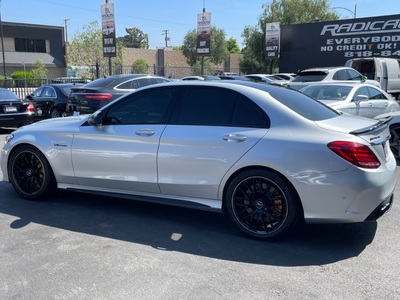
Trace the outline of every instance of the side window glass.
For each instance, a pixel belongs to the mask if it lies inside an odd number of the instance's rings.
[[[170,110],[168,109],[172,101],[175,89],[170,87],[170,88],[159,89],[134,93],[128,96],[121,101],[119,101],[109,108],[104,118],[103,124],[108,125],[113,124],[117,125],[132,124],[161,124],[166,123],[169,118],[169,114]]]
[[[349,75],[349,80],[360,80],[361,82],[362,77],[363,76],[354,70],[347,70],[347,71]]]
[[[254,103],[250,100],[242,96],[241,96],[238,102],[234,111],[232,122],[232,126],[239,127],[248,127],[265,128],[269,128],[270,124],[270,121],[267,115]]]
[[[340,70],[336,72],[333,77],[334,80],[349,80],[349,76],[347,74],[345,70]]]
[[[229,126],[235,109],[238,97],[236,93],[220,88],[194,87],[188,87],[181,101],[172,122],[183,125],[223,126]]]
[[[169,82],[171,81],[163,78],[156,77],[158,78],[155,78],[155,79],[157,83],[162,83]]]
[[[36,89],[33,94],[34,97],[41,97],[44,89],[44,87],[42,87],[37,89]]]
[[[380,91],[374,88],[367,87],[369,94],[369,98],[372,99],[387,99]]]
[[[150,85],[155,83],[152,78],[139,78],[141,79],[137,79],[137,80],[139,87],[142,87]]]
[[[55,93],[54,89],[50,87],[45,87],[42,96],[47,97],[54,97],[56,96]]]
[[[362,87],[360,88],[355,92],[354,97],[354,98],[359,95],[365,95],[369,97],[369,95],[368,91],[366,87]]]
[[[121,84],[116,87],[116,89],[126,90],[130,90],[139,88],[137,81],[138,80],[132,79],[134,80],[130,80]]]

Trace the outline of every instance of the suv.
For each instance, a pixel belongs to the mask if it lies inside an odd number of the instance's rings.
[[[381,88],[380,83],[374,80],[370,80],[354,69],[347,67],[327,67],[325,68],[313,68],[300,71],[294,79],[287,84],[287,86],[294,89],[299,90],[313,83],[319,83],[334,82],[338,83],[342,82],[351,83],[351,82],[358,83],[367,83]]]
[[[122,74],[120,75],[116,75],[100,78],[82,86],[77,88],[73,88],[68,98],[66,110],[66,116],[92,113],[120,96],[144,86],[160,83],[170,82],[170,80],[164,77],[144,74]]]

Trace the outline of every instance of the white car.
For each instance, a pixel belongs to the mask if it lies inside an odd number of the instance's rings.
[[[342,83],[367,83],[376,86],[380,88],[380,85],[378,81],[368,79],[363,75],[354,69],[349,67],[327,67],[325,68],[314,68],[303,70],[297,73],[296,77],[289,82],[287,86],[291,88],[299,90],[311,84],[316,83],[325,83],[329,82]]]
[[[303,220],[309,223],[352,223],[378,219],[391,207],[396,181],[396,161],[389,147],[389,133],[387,121],[363,118],[339,113],[300,92],[279,86],[234,80],[222,81],[180,81],[148,86],[124,95],[90,115],[86,115],[49,119],[20,128],[6,137],[6,143],[1,151],[0,163],[4,181],[9,181],[20,196],[37,201],[53,195],[56,188],[202,209],[224,211],[242,232],[253,238],[269,240],[283,236]]]
[[[371,118],[381,114],[400,110],[400,106],[394,98],[381,89],[369,84],[360,83],[356,84],[346,83],[321,83],[310,85],[300,90],[302,92],[312,97],[337,110],[350,114]]]

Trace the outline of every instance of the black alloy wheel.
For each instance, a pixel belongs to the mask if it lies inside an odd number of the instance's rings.
[[[269,241],[278,238],[282,236],[295,226],[300,217],[299,199],[296,195],[279,176],[271,172],[264,170],[251,170],[243,173],[236,177],[230,184],[227,191],[225,204],[229,215],[234,224],[244,233],[252,238]]]
[[[15,190],[23,197],[32,200],[40,200],[46,197],[55,187],[55,182],[53,173],[47,160],[43,154],[37,149],[31,146],[22,146],[18,148],[11,154],[9,162],[9,178]]]

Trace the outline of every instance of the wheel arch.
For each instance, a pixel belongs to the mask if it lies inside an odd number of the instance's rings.
[[[223,189],[222,196],[222,210],[225,214],[226,207],[225,209],[226,196],[228,188],[233,179],[243,172],[251,170],[263,170],[268,171],[274,174],[282,179],[288,187],[292,190],[296,197],[296,201],[298,202],[299,208],[301,211],[301,215],[304,220],[304,211],[302,203],[299,195],[296,189],[292,183],[280,172],[272,168],[267,167],[263,166],[258,166],[254,165],[256,166],[247,166],[236,171],[232,174],[230,176],[226,181]]]

